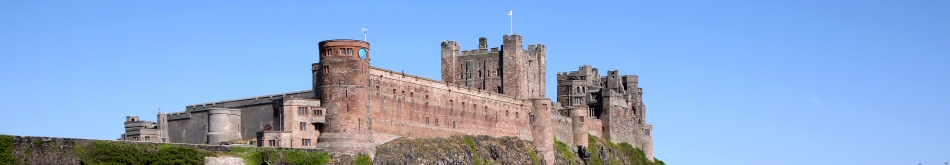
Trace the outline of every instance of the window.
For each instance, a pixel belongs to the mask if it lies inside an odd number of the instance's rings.
[[[306,122],[300,122],[300,130],[306,130]]]
[[[269,146],[276,146],[276,140],[269,140],[268,143],[269,141]]]
[[[328,66],[324,66],[323,69],[324,73],[327,74],[329,73],[329,67]]]
[[[435,125],[438,126],[439,124],[439,120],[437,119],[435,119]]]
[[[581,122],[584,122],[584,117],[579,117],[579,121]]]
[[[323,116],[322,111],[323,110],[315,110],[314,115],[319,116]]]
[[[326,49],[326,51],[324,55],[327,56],[332,54],[332,49]]]
[[[299,107],[299,115],[303,116],[308,115],[308,108],[306,107]]]
[[[303,139],[301,140],[302,144],[300,145],[305,146],[310,146],[311,142],[311,139]]]
[[[530,120],[529,118],[530,122],[534,123],[532,122],[535,122],[536,118],[535,120],[535,115],[529,115]]]
[[[425,118],[426,122],[425,120],[426,124],[430,124],[429,119],[429,117],[427,117]]]
[[[645,132],[645,135],[649,136],[650,135],[650,131],[651,130],[647,129],[643,132]]]
[[[146,136],[145,139],[146,142],[150,142],[150,137],[148,136]]]
[[[456,126],[456,121],[453,121],[452,123],[452,127],[454,128],[458,128]]]

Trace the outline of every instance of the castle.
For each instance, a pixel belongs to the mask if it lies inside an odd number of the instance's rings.
[[[541,44],[522,47],[522,35],[503,35],[503,44],[499,47],[488,48],[488,40],[480,37],[478,48],[473,50],[461,50],[459,41],[445,41],[441,42],[442,77],[440,81],[370,66],[372,54],[369,42],[343,39],[319,42],[319,62],[311,65],[313,90],[301,91],[191,105],[184,112],[159,113],[157,122],[142,121],[136,116],[129,116],[125,123],[126,133],[118,140],[182,143],[226,144],[234,141],[247,140],[260,147],[318,148],[345,153],[375,153],[375,146],[400,137],[440,137],[458,134],[473,135],[508,136],[533,141],[548,162],[553,162],[554,150],[553,138],[572,146],[587,146],[588,134],[617,143],[626,142],[644,150],[648,157],[653,158],[652,125],[646,123],[646,110],[636,75],[620,75],[619,71],[609,71],[602,77],[596,68],[584,64],[578,70],[557,74],[557,103],[545,98],[546,74],[546,46]]]

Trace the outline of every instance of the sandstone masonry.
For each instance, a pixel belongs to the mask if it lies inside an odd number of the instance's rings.
[[[503,44],[499,47],[488,48],[488,38],[480,38],[477,50],[461,50],[459,41],[445,41],[441,42],[442,77],[440,81],[370,66],[372,56],[369,42],[359,40],[328,40],[319,43],[319,62],[311,65],[313,81],[312,90],[293,92],[185,106],[185,112],[158,113],[158,122],[139,121],[137,116],[129,116],[125,124],[126,132],[119,140],[177,143],[227,144],[248,142],[261,147],[318,148],[337,152],[374,154],[376,146],[400,137],[445,137],[458,134],[473,135],[507,136],[533,141],[548,163],[554,160],[554,138],[573,146],[586,146],[588,133],[615,142],[627,142],[644,150],[649,158],[653,156],[652,125],[646,123],[646,109],[642,101],[642,89],[637,86],[637,75],[620,75],[618,71],[609,71],[603,76],[599,75],[598,70],[588,65],[581,66],[577,71],[558,73],[557,103],[545,97],[546,45],[530,45],[524,50],[521,35],[503,35]]]

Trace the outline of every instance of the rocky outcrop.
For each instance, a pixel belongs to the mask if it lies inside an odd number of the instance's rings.
[[[486,164],[524,165],[535,164],[545,164],[543,157],[535,151],[535,146],[531,142],[512,137],[508,137],[496,138],[488,136],[462,136],[461,135],[442,138],[418,138],[414,139],[402,138],[396,139],[385,144],[378,146],[375,158],[372,162],[383,165],[396,164],[402,165],[405,164],[444,164],[463,165]]]

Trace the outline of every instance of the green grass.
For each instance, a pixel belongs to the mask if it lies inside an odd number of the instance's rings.
[[[241,157],[245,164],[261,164],[265,162],[269,164],[318,165],[322,165],[327,163],[330,159],[329,153],[324,151],[307,152],[300,150],[292,150],[268,148],[244,147],[234,147],[228,154]],[[268,160],[264,161],[266,157]]]
[[[566,158],[570,165],[574,165],[575,159],[575,154],[571,148],[569,147],[564,143],[560,141],[559,142],[556,138],[554,139],[555,147],[565,158]]]
[[[654,162],[649,160],[642,149],[633,147],[631,144],[624,142],[620,143],[617,149],[619,150],[628,157],[630,158],[630,161],[632,165],[654,165]]]
[[[531,158],[534,165],[541,165],[540,159],[538,157],[536,151],[532,148],[528,148],[529,150],[529,152],[528,152]]]
[[[600,158],[600,154],[599,150],[597,146],[597,138],[594,136],[589,134],[588,137],[588,145],[587,149],[591,154],[590,158],[588,160],[588,165],[603,165],[604,161]]]
[[[464,136],[464,141],[465,139],[466,143],[470,149],[473,154],[473,158],[476,165],[484,164],[484,159],[480,159],[473,140],[468,136]]]

